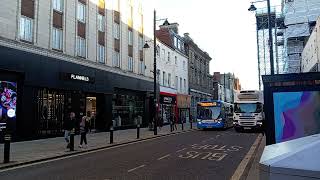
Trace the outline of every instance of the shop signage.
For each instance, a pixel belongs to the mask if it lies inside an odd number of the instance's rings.
[[[176,104],[176,98],[174,97],[166,96],[162,96],[161,94],[160,103],[169,104]]]
[[[76,81],[80,81],[90,83],[94,83],[95,79],[92,77],[87,76],[83,75],[81,75],[73,73],[63,73],[64,79],[69,80]]]
[[[4,131],[2,130],[6,129],[6,123],[0,123],[0,131]]]

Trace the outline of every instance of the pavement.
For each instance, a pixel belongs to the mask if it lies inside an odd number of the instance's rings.
[[[87,148],[79,148],[80,136],[75,136],[75,151],[71,151],[66,148],[66,143],[63,137],[36,140],[32,141],[27,141],[11,143],[10,163],[6,164],[3,164],[3,153],[4,145],[0,143],[0,169],[2,169],[19,165],[41,161],[61,157],[71,155],[77,153],[82,153],[86,151],[90,151],[94,150],[126,143],[130,142],[137,141],[137,129],[130,129],[124,130],[114,131],[114,143],[110,144],[110,132],[92,133],[87,135],[88,144]],[[167,135],[174,133],[181,133],[182,131],[181,125],[177,125],[179,130],[170,132],[170,126],[165,126],[160,130],[158,127],[158,135],[154,137],[154,132],[147,129],[149,128],[140,128],[140,140],[152,138]],[[184,131],[190,130],[190,124],[184,124]]]
[[[266,142],[266,138],[267,137],[263,136],[262,140],[259,147],[258,146],[257,152],[254,157],[251,167],[249,170],[248,177],[247,175],[246,180],[259,180],[259,165],[260,159],[263,153],[264,147],[265,149]]]
[[[44,179],[55,180],[71,180],[75,179],[80,180],[173,180],[179,179],[186,180],[210,180],[214,179],[221,180],[229,180],[233,175],[239,165],[247,155],[252,146],[257,140],[258,134],[250,133],[236,133],[233,128],[225,131],[217,130],[204,131],[196,130],[156,139],[151,139],[126,145],[118,146],[51,160],[36,163],[3,170],[0,170],[0,174],[1,180],[40,180]],[[105,142],[105,135],[104,133],[104,144]]]

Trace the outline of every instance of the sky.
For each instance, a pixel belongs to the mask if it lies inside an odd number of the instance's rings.
[[[168,18],[169,23],[177,22],[179,25],[179,34],[182,35],[187,32],[190,33],[190,37],[196,42],[201,49],[209,53],[212,58],[210,65],[210,73],[217,72],[229,72],[233,73],[239,78],[243,89],[258,89],[258,73],[257,54],[255,13],[247,11],[252,0],[145,0],[144,7],[148,9],[148,14],[152,15],[153,8],[156,7],[157,15],[157,19]],[[152,26],[152,17],[147,17],[145,24]],[[271,5],[278,5],[280,0],[275,0],[271,1]],[[256,4],[257,7],[261,7],[266,6],[266,2]]]

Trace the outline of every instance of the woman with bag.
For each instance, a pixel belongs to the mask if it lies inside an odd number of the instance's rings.
[[[90,115],[91,115],[90,111],[88,111],[86,116],[85,116],[81,119],[80,126],[80,135],[81,135],[80,139],[80,143],[79,147],[82,148],[83,141],[85,143],[85,147],[87,147],[87,138],[86,136],[89,130],[90,122],[90,117],[91,119]]]

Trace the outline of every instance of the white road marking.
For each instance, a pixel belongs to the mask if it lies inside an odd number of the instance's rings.
[[[170,154],[168,154],[164,156],[157,159],[157,160],[161,160],[165,158],[170,156]]]
[[[132,169],[128,170],[128,174],[129,173],[138,169],[141,168],[145,167],[145,165],[141,165],[141,166],[136,167]]]
[[[127,146],[135,144],[139,144],[145,142],[152,141],[163,138],[179,135],[191,132],[193,131],[184,131],[186,132],[181,132],[178,134],[168,134],[163,136],[159,136],[151,139],[146,139],[139,141],[135,141],[126,143],[121,145],[115,146],[106,147],[101,149],[95,150],[90,150],[89,152],[85,152],[78,154],[70,155],[63,157],[53,159],[37,162],[24,165],[22,165],[14,167],[1,170],[0,169],[0,173],[14,170],[23,168],[30,167],[37,165],[44,164],[61,160],[68,159],[75,157],[82,156],[95,153],[109,150]]]
[[[184,148],[182,149],[181,149],[175,152],[180,152],[186,150],[188,148]]]

